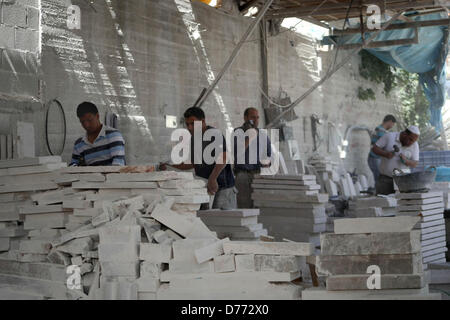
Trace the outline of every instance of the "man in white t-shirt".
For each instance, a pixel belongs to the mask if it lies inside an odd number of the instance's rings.
[[[372,149],[375,154],[381,156],[380,172],[380,176],[376,184],[376,190],[377,194],[389,195],[395,192],[392,175],[395,168],[402,170],[403,169],[415,168],[419,160],[419,147],[417,141],[420,134],[418,127],[414,126],[409,126],[404,132],[395,132],[387,133],[376,142]]]

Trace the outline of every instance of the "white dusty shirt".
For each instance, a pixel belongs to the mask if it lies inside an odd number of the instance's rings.
[[[377,146],[385,151],[392,152],[394,151],[394,145],[397,145],[400,151],[395,153],[394,157],[390,159],[381,156],[381,162],[379,170],[381,174],[387,176],[392,177],[392,173],[395,168],[401,169],[408,169],[410,168],[401,162],[400,154],[402,154],[409,160],[415,161],[419,161],[419,147],[417,142],[414,142],[411,146],[407,147],[402,146],[400,139],[400,132],[390,132],[381,137],[375,144]]]

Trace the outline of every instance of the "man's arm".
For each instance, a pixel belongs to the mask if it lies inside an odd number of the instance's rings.
[[[79,166],[82,157],[80,153],[77,149],[76,146],[79,141],[77,140],[74,145],[73,151],[72,154],[72,158],[70,163],[69,166]]]
[[[417,142],[416,142],[414,147],[413,147],[411,159],[407,159],[402,153],[400,156],[405,164],[406,165],[411,168],[416,168],[418,164],[419,160],[419,148]]]
[[[219,185],[218,187],[217,179],[224,168],[226,167],[228,154],[227,149],[225,137],[223,137],[222,146],[222,151],[216,158],[216,164],[208,179],[207,187],[208,191],[208,193],[213,195],[214,194],[219,190]]]
[[[217,158],[216,164],[208,179],[207,190],[208,188],[208,193],[213,194],[214,194],[218,191],[219,187],[218,186],[217,179],[220,174],[227,164],[227,151],[223,151]]]
[[[115,166],[125,166],[125,142],[122,135],[119,133],[114,139],[114,147],[110,148],[110,152],[113,157],[112,165]]]
[[[389,159],[393,158],[394,154],[391,152],[386,151],[382,149],[376,145],[375,144],[372,148],[372,150],[375,154]]]
[[[388,135],[385,135],[379,139],[374,145],[372,148],[372,150],[375,154],[389,159],[393,158],[394,154],[391,152],[389,152],[382,149],[385,147],[386,147],[388,140]]]
[[[410,160],[407,159],[404,155],[400,155],[400,156],[403,160],[405,164],[406,165],[411,168],[416,168],[416,167],[418,163],[418,161]]]

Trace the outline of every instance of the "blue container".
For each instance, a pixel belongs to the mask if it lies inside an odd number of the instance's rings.
[[[435,181],[438,182],[450,182],[450,167],[449,167],[439,166],[441,167],[437,167],[437,172]]]

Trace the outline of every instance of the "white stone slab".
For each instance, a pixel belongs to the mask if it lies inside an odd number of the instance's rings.
[[[99,228],[99,235],[101,243],[129,243],[127,242],[136,243],[141,243],[141,227],[136,225],[136,226],[117,225],[115,226],[103,227]]]
[[[24,229],[27,230],[35,229],[52,228],[63,228],[68,221],[68,213],[63,212],[61,213],[55,213],[37,214],[27,215],[25,216]]]
[[[142,292],[153,293],[156,295],[156,293],[160,286],[160,281],[158,278],[146,277],[142,277],[138,279],[137,279],[136,283],[138,284],[138,292]]]
[[[170,274],[199,274],[214,273],[214,261],[207,261],[203,263],[199,264],[196,261],[172,260],[169,263],[169,270]],[[165,272],[161,273],[161,281],[163,281],[163,275]]]
[[[4,186],[0,187],[0,193],[23,192],[30,191],[37,191],[48,190],[57,189],[58,187],[59,186],[55,183],[51,182],[47,182],[45,183],[34,184],[20,185],[14,185]]]
[[[86,209],[75,209],[73,210],[73,214],[74,216],[87,217],[93,217],[97,216],[103,212],[103,210],[99,208],[88,208]]]
[[[440,263],[446,261],[446,255],[443,251],[442,253],[435,254],[427,257],[424,257],[423,262],[426,263]]]
[[[357,290],[335,291],[328,291],[323,288],[314,287],[312,288],[307,288],[302,291],[302,300],[441,300],[441,294],[429,293],[427,287],[420,289],[402,289],[380,290]]]
[[[267,184],[274,185],[285,185],[300,186],[315,185],[318,183],[314,180],[281,180],[261,179],[255,178],[251,181],[256,185],[263,185]]]
[[[314,184],[316,185],[307,185],[303,186],[293,185],[271,184],[252,184],[251,187],[255,190],[261,189],[262,190],[266,189],[275,190],[291,190],[308,191],[319,190],[321,189],[320,185]]]
[[[165,171],[159,171],[161,172],[138,173],[131,173],[111,174],[107,174],[106,177],[107,181],[116,182],[144,182],[151,181],[155,182],[169,180],[177,180],[181,179],[186,180],[193,180],[193,176],[192,172],[187,172]]]
[[[259,223],[258,224],[246,226],[209,226],[209,227],[212,231],[221,232],[231,232],[229,233],[238,232],[258,231],[263,229],[263,224]]]
[[[327,180],[325,180],[325,189],[329,196],[337,196],[338,194],[338,190],[337,186],[335,182],[329,179]]]
[[[200,217],[225,217],[229,218],[242,217],[248,217],[255,216],[259,215],[260,211],[259,209],[244,209],[226,210],[214,209],[212,210],[202,210],[198,211],[197,216]]]
[[[288,192],[286,191],[282,192],[275,190],[267,190],[261,191],[253,192],[252,197],[253,200],[263,200],[268,201],[266,200],[281,201],[297,202],[316,203],[324,203],[328,202],[328,198],[329,198],[328,194],[318,194],[306,195],[299,192]]]
[[[183,204],[196,204],[209,203],[210,199],[210,197],[205,195],[191,195],[189,196],[166,196],[166,199],[172,200],[174,203]]]
[[[21,214],[28,214],[49,213],[54,213],[68,211],[72,211],[63,209],[62,205],[56,205],[40,206],[34,205],[32,206],[26,206],[18,207],[20,215]]]
[[[111,182],[105,181],[107,182],[76,182],[72,184],[72,189],[155,189],[159,186],[154,182]]]
[[[295,209],[314,210],[323,211],[325,210],[324,203],[307,203],[295,202],[283,201],[259,200],[255,200],[254,205],[261,209],[264,208],[280,208]]]
[[[296,181],[303,180],[315,180],[317,176],[313,175],[261,175],[259,174],[254,176],[255,179],[274,180],[292,180]]]
[[[403,215],[414,214],[422,216],[429,216],[431,215],[442,214],[444,210],[442,209],[444,208],[437,208],[439,209],[435,209],[423,211],[400,211],[396,213],[399,215]]]
[[[437,220],[425,222],[420,223],[419,226],[420,229],[423,229],[440,225],[444,225],[445,227],[445,221],[444,219],[441,219]]]
[[[98,247],[99,256],[99,260],[103,262],[104,261],[109,261],[126,262],[137,261],[139,258],[139,244],[131,242],[126,243],[100,243]]]
[[[201,264],[202,263],[224,254],[224,244],[230,241],[227,237],[226,239],[221,240],[204,247],[195,250],[194,253],[197,263]]]
[[[416,224],[420,221],[420,217],[415,217],[404,216],[400,217],[385,217],[367,218],[345,219],[339,219],[334,221],[334,234],[358,234],[362,233],[395,232],[408,232],[412,230]]]
[[[445,224],[440,224],[435,226],[425,228],[421,228],[420,232],[421,230],[422,235],[431,234],[447,229],[445,228]]]
[[[439,202],[441,203],[437,203],[422,205],[407,205],[405,206],[399,205],[397,209],[399,212],[406,211],[423,211],[435,209],[442,209],[440,210],[444,211],[444,206],[443,202]]]
[[[411,199],[426,199],[430,198],[441,197],[443,196],[443,192],[435,191],[431,191],[433,192],[421,193],[398,193],[396,194],[396,198],[400,200]]]
[[[191,218],[184,215],[179,214],[169,209],[171,202],[169,202],[164,205],[160,204],[155,207],[152,212],[151,217],[170,228],[177,233],[184,237],[197,238],[216,238],[204,224],[200,219],[196,218]]]
[[[162,181],[158,181],[159,188],[168,189],[192,189],[205,188],[206,186],[206,182],[202,180],[198,179],[194,180],[174,180]]]
[[[278,217],[283,220],[285,217],[299,219],[303,219],[308,220],[302,222],[311,223],[313,222],[318,223],[325,223],[327,219],[326,211],[325,210],[325,206],[321,208],[311,209],[304,209],[300,208],[296,209],[286,208],[261,208],[261,213],[260,217],[268,217],[266,216]]]
[[[46,156],[44,157],[40,157],[28,158],[9,160],[4,160],[0,161],[0,168],[25,167],[28,166],[33,166],[51,163],[58,163],[62,162],[62,160],[60,156]]]
[[[268,271],[264,272],[232,272],[224,273],[186,274],[180,274],[172,273],[169,268],[169,272],[163,272],[161,275],[161,282],[170,282],[173,287],[177,286],[189,288],[190,284],[192,284],[192,280],[204,281],[211,286],[229,287],[227,289],[239,287],[243,285],[250,290],[252,282],[264,284],[266,282],[290,282],[297,279],[301,276],[300,272],[272,272]]]
[[[424,245],[424,243],[422,243],[422,254],[426,253],[427,252],[435,250],[441,248],[446,247],[446,243],[445,239],[442,240],[428,245]]]
[[[445,245],[446,239],[445,235],[441,236],[440,236],[433,238],[421,241],[422,249],[423,251],[425,247],[436,243],[444,243],[444,247]]]
[[[235,261],[236,272],[254,272],[255,270],[255,255],[253,254],[245,254],[241,255],[234,255]]]
[[[238,217],[225,217],[207,216],[209,217],[202,216],[201,219],[206,225],[225,226],[242,226],[253,225],[258,223],[258,216],[240,218]]]
[[[425,241],[431,239],[439,237],[446,236],[446,233],[445,228],[444,230],[436,231],[431,233],[421,234],[421,241]]]
[[[50,253],[51,245],[48,241],[43,240],[21,240],[19,246],[19,252],[22,253],[46,254]]]
[[[253,242],[248,242],[233,241],[229,242],[226,242],[223,244],[224,254],[264,254],[306,256],[312,255],[314,251],[313,245],[309,243],[291,242],[259,242],[261,241]]]
[[[359,198],[355,201],[353,202],[357,209],[358,208],[379,207],[383,208],[386,207],[396,207],[397,205],[397,199],[392,197],[386,196],[376,196],[378,197],[373,197]]]
[[[422,254],[424,259],[424,263],[428,263],[425,260],[425,258],[436,255],[441,254],[442,254],[448,251],[448,250],[445,246],[443,247],[438,247],[438,248],[426,251],[423,251]]]
[[[10,248],[10,239],[8,238],[0,238],[0,252],[4,251],[8,251]]]
[[[139,277],[139,261],[129,262],[121,262],[101,261],[102,275],[109,277]]]
[[[398,200],[398,205],[402,206],[413,205],[422,205],[438,203],[442,203],[444,202],[444,198],[442,197],[436,197],[434,198],[418,199],[402,200]]]
[[[220,255],[222,256],[218,256],[214,257],[214,268],[216,273],[235,272],[236,268],[235,264],[234,255]]]

